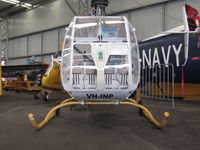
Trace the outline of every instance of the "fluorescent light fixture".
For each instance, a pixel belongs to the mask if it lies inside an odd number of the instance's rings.
[[[28,8],[32,7],[32,4],[26,3],[22,3],[21,6],[24,7]]]
[[[19,3],[21,1],[17,0],[8,0],[16,3]]]
[[[23,2],[25,3],[18,1],[20,0],[1,0],[1,1],[13,4],[22,6],[23,7],[29,8],[32,7],[32,4],[27,3]]]
[[[13,4],[19,4],[21,2],[18,0],[0,0],[2,1]]]

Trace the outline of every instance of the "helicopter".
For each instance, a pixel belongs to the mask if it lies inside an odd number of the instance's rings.
[[[115,100],[125,99],[129,95],[136,90],[140,79],[140,67],[138,47],[134,29],[125,17],[114,17],[106,16],[84,17],[75,17],[66,32],[64,45],[62,53],[61,70],[61,78],[64,89],[70,93],[74,98],[82,100],[88,100],[92,99],[96,101]]]
[[[139,108],[142,112],[156,127],[161,128],[166,125],[169,113],[165,111],[163,120],[159,122],[153,117],[149,110],[140,103],[140,96],[137,96],[136,100],[130,97],[133,93],[137,91],[138,85],[140,81],[140,59],[137,38],[134,29],[126,17],[122,16],[105,16],[106,12],[105,9],[108,5],[108,0],[91,0],[91,7],[94,8],[94,15],[88,16],[75,16],[66,30],[62,52],[60,67],[60,75],[63,89],[72,97],[65,100],[50,110],[43,121],[38,124],[35,120],[33,114],[28,114],[28,117],[33,127],[39,129],[45,126],[52,118],[60,113],[60,108],[71,105],[83,104],[92,105],[113,104],[117,105],[122,104],[135,106]]]

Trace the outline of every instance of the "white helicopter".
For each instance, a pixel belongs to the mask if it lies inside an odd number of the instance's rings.
[[[139,54],[137,40],[135,34],[135,30],[128,21],[126,17],[94,16],[88,16],[84,17],[75,17],[67,29],[66,32],[62,54],[61,71],[61,76],[62,82],[64,89],[70,93],[72,97],[74,97],[79,100],[87,100],[104,101],[119,100],[126,99],[130,94],[136,90],[140,79],[140,71]]]
[[[63,47],[61,61],[61,72],[60,70],[62,84],[63,88],[70,94],[72,98],[65,100],[51,110],[49,112],[43,121],[39,125],[36,122],[32,113],[28,115],[29,118],[33,127],[39,129],[49,122],[56,114],[59,114],[59,109],[68,105],[85,104],[126,104],[135,106],[142,110],[147,117],[159,128],[163,127],[167,122],[167,118],[169,117],[169,113],[165,112],[163,121],[160,123],[156,121],[148,110],[136,100],[129,98],[132,93],[136,91],[140,80],[140,62],[137,38],[136,39],[135,30],[129,22],[127,18],[123,16],[102,16],[105,12],[105,7],[108,6],[108,0],[92,0],[92,5],[95,9],[96,16],[75,16],[66,31]]]

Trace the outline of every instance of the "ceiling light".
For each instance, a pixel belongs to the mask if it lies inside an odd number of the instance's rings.
[[[29,8],[33,7],[32,6],[32,4],[24,2],[20,2],[19,0],[0,0],[2,1],[13,4],[24,7]]]
[[[28,8],[32,7],[32,4],[26,3],[22,3],[21,6],[24,7]]]
[[[17,4],[21,2],[17,0],[0,0],[2,1],[13,4]]]

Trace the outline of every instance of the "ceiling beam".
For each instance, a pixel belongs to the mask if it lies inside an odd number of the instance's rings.
[[[74,15],[75,17],[77,14],[77,13],[71,6],[68,1],[69,0],[65,0],[66,3]]]
[[[0,18],[2,17],[6,17],[11,15],[24,11],[29,10],[31,10],[24,7],[19,6],[21,5],[13,5],[15,4],[11,5],[2,9],[0,9]],[[34,6],[38,7],[45,4],[49,2],[56,1],[54,0],[41,0],[41,1],[37,3],[30,3],[30,1],[24,0],[20,0],[20,2],[28,2]],[[34,2],[34,0],[32,1]]]

